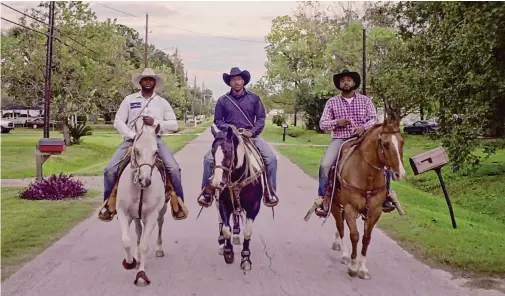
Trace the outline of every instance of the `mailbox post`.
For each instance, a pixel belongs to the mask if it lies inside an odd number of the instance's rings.
[[[409,161],[415,175],[423,173],[430,170],[434,170],[437,174],[448,206],[452,224],[454,230],[457,228],[452,206],[441,172],[442,167],[449,162],[447,154],[443,148],[444,147],[438,147],[410,158]]]
[[[286,128],[287,130],[288,126],[287,124],[282,124],[283,130],[283,137],[282,141],[285,142]]]
[[[65,143],[64,139],[41,138],[37,143],[36,148],[34,152],[36,160],[37,181],[41,181],[43,178],[43,172],[42,168],[45,161],[52,155],[58,155],[62,153],[65,149]]]

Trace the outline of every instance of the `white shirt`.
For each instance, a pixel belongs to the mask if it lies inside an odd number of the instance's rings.
[[[145,99],[139,91],[124,98],[116,114],[114,126],[124,139],[133,139],[136,134],[134,130],[134,120],[141,115],[151,116],[154,120],[153,126],[160,124],[160,129],[159,136],[163,135],[163,131],[168,132],[174,132],[178,130],[178,124],[175,113],[167,100],[154,93],[149,99]],[[152,100],[147,107],[143,109],[150,100]],[[142,118],[137,119],[142,121]]]

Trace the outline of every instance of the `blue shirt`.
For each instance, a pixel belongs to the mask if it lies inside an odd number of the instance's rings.
[[[259,96],[252,92],[244,89],[244,92],[239,96],[232,95],[231,91],[219,98],[216,103],[214,118],[214,123],[221,131],[225,131],[228,127],[228,125],[233,125],[238,128],[250,129],[256,137],[264,130],[266,114],[265,109]],[[248,121],[234,104],[230,100],[231,98],[242,110],[249,119]],[[229,100],[226,95],[230,98]],[[253,124],[252,126],[249,121]]]

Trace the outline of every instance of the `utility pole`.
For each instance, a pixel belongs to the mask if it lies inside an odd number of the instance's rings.
[[[362,49],[363,47],[362,59],[363,63],[362,65],[363,81],[362,94],[365,95],[366,95],[366,30],[367,29],[363,28],[363,41]]]
[[[193,104],[192,110],[193,116],[194,126],[196,126],[195,109],[194,111],[195,108],[196,94],[196,76],[195,74],[194,80],[194,84],[193,91],[194,89],[193,95],[193,99],[192,106]]]
[[[45,89],[44,112],[44,138],[49,138],[50,112],[51,89],[52,57],[53,40],[54,24],[54,14],[55,2],[51,0],[49,7],[49,24],[47,40],[46,47],[46,58]]]
[[[206,112],[204,112],[204,108],[203,110],[205,103],[204,104],[205,100],[204,87],[204,83],[202,80],[202,85],[201,92],[202,90],[201,96],[202,94],[201,101],[202,101],[201,104],[201,108],[200,113],[202,114],[206,114]]]
[[[149,67],[148,66],[147,56],[148,52],[148,14],[146,11],[146,17],[145,34],[145,45],[144,60],[145,68]]]

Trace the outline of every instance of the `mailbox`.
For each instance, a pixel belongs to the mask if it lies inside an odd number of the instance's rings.
[[[282,123],[283,133],[283,137],[282,141],[285,142],[286,130],[288,127],[288,125],[284,123],[283,125]]]
[[[65,149],[65,143],[64,139],[41,138],[37,143],[37,147],[40,152],[63,152]]]
[[[282,124],[283,129],[284,128],[288,128],[288,125],[286,124]]]
[[[415,175],[421,174],[421,173],[441,167],[449,162],[447,154],[443,147],[437,147],[437,148],[427,151],[416,156],[410,158],[409,161]]]

